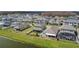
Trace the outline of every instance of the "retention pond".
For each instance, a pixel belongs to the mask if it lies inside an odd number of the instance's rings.
[[[15,41],[2,37],[0,37],[0,48],[33,48],[33,46],[28,44],[23,44],[20,42]]]

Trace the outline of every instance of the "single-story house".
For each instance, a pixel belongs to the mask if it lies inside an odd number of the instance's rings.
[[[32,17],[34,19],[36,19],[42,17],[38,14],[33,14]]]
[[[46,28],[46,26],[42,24],[35,24],[33,30],[33,31],[37,32],[41,32],[45,30]]]
[[[69,25],[62,25],[59,29],[57,35],[58,40],[59,39],[63,39],[72,40],[76,40],[77,36],[78,35],[76,30],[73,26]]]
[[[77,37],[77,34],[78,36],[76,29],[72,26],[64,25],[58,28],[59,27],[52,27],[48,28],[41,33],[40,36],[43,37],[52,37],[50,38],[54,37],[52,38],[63,39],[72,40],[76,41]]]
[[[12,22],[11,25],[11,27],[15,27],[15,26],[19,25],[19,22]]]
[[[68,20],[63,20],[63,25],[74,25],[72,26],[76,25],[79,25],[79,20],[75,19],[66,19]]]
[[[26,23],[22,22],[13,22],[15,23],[11,23],[13,24],[11,25],[14,29],[22,31],[23,30],[30,27],[30,25]]]
[[[46,21],[42,18],[37,18],[39,19],[35,19],[34,22],[34,31],[42,32],[42,31],[46,29]]]
[[[41,18],[39,19],[35,19],[34,22],[36,24],[41,24],[45,25],[46,24],[46,20],[45,20]]]
[[[11,24],[11,19],[7,17],[2,17],[2,22],[4,23],[3,26],[6,27],[10,26]]]
[[[49,20],[49,24],[55,24],[60,25],[62,22],[62,20],[53,18]]]
[[[51,19],[50,21],[49,19],[49,24],[59,24],[59,21],[55,20],[56,19]]]
[[[13,18],[17,20],[15,21],[17,21],[20,22],[18,21],[23,22],[32,22],[32,18],[26,17],[19,17],[17,18]]]
[[[48,28],[45,30],[39,35],[42,37],[55,37],[55,39],[58,31],[58,27],[51,27],[49,28]]]

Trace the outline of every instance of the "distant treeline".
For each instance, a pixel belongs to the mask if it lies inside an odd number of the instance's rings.
[[[31,14],[35,13],[39,13],[40,15],[41,11],[0,11],[0,14],[8,14],[19,13],[31,13]]]
[[[49,13],[49,12],[54,12],[54,11],[0,11],[0,14],[12,14],[12,13],[31,13],[31,14],[38,13],[38,14],[45,13],[46,12],[47,13],[47,12]],[[79,14],[79,11],[68,11],[68,12],[73,12]],[[63,12],[63,11],[57,11],[57,12]],[[64,12],[67,12],[67,11],[64,11]],[[56,12],[56,11],[55,11]]]
[[[79,11],[74,11],[75,13],[79,15]]]

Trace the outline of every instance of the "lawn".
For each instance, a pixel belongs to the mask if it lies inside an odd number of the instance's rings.
[[[57,40],[52,38],[50,41],[48,38],[43,38],[35,36],[28,35],[26,34],[28,30],[29,31],[32,29],[27,29],[21,32],[12,31],[14,30],[12,29],[3,29],[5,30],[0,30],[0,36],[4,36],[5,37],[10,38],[10,40],[14,40],[25,44],[29,44],[35,47],[39,47],[40,49],[40,47],[47,48],[75,48],[79,47],[79,44],[74,43],[76,42],[64,40],[57,41]]]

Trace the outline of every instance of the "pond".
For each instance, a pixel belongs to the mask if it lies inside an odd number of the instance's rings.
[[[33,46],[28,44],[23,44],[19,42],[15,41],[2,37],[0,37],[0,48],[33,48]]]

